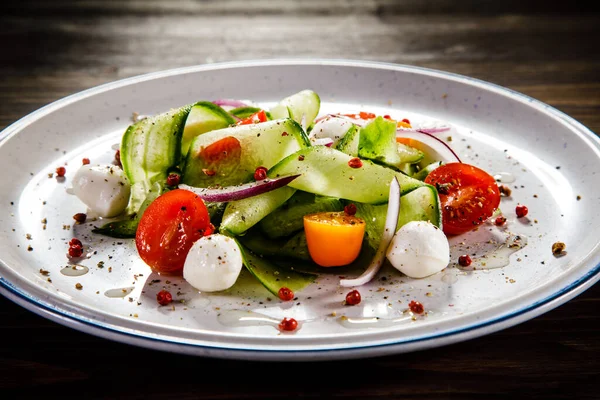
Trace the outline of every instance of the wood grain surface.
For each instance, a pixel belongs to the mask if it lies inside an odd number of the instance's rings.
[[[391,62],[438,69],[475,77],[525,93],[574,117],[595,132],[600,132],[600,14],[575,2],[507,1],[355,1],[345,0],[269,1],[264,0],[196,1],[16,1],[0,6],[0,129],[50,102],[84,89],[126,77],[171,68],[233,60],[285,58],[342,58]],[[98,338],[60,326],[1,298],[0,399],[33,398],[39,392],[46,398],[259,399],[301,397],[345,398],[460,399],[554,398],[599,399],[600,341],[598,334],[600,291],[598,284],[571,301],[539,317],[506,330],[466,342],[420,352],[362,360],[313,363],[274,363],[230,361],[198,358],[138,348]]]

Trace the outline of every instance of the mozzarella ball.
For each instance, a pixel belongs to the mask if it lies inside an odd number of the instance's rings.
[[[339,141],[344,137],[353,124],[349,119],[341,117],[331,116],[327,116],[316,123],[310,133],[310,137],[311,141],[315,141],[315,139],[323,139],[328,138],[333,140],[332,146],[336,146]]]
[[[201,238],[192,245],[184,263],[183,274],[184,279],[192,286],[200,291],[209,292],[226,290],[234,285],[241,271],[243,264],[241,252],[235,240],[227,236],[220,234],[213,234]]]
[[[113,217],[122,213],[127,207],[129,200],[131,188],[129,182],[122,169],[113,165],[88,165],[81,166],[74,176],[72,183],[72,193],[76,195],[91,211],[101,217]]]
[[[411,221],[400,228],[395,234],[387,250],[387,258],[392,265],[401,272],[412,278],[421,278],[429,276],[442,270],[448,265],[450,258],[450,250],[447,238],[443,231],[427,221]]]

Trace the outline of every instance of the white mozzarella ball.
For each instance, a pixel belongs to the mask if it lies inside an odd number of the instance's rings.
[[[427,221],[411,221],[400,228],[394,236],[387,250],[387,258],[394,267],[406,275],[413,278],[421,278],[429,276],[442,270],[449,264],[450,254],[449,244],[446,236],[439,228]]]
[[[131,189],[130,184],[122,169],[113,165],[88,165],[81,166],[74,176],[72,183],[72,193],[76,195],[91,211],[101,217],[113,217],[122,213],[126,208],[128,204]]]
[[[310,137],[311,141],[323,139],[330,139],[333,141],[332,146],[336,146],[339,141],[344,137],[353,124],[349,119],[341,117],[331,116],[327,116],[316,123],[310,133]]]
[[[209,292],[226,290],[234,285],[241,271],[243,262],[241,252],[235,240],[227,236],[220,234],[213,234],[201,238],[192,245],[184,263],[183,274],[184,279],[192,286],[200,291]]]

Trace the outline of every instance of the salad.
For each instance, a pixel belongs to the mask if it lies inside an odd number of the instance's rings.
[[[368,112],[320,115],[320,98],[313,90],[303,90],[266,109],[245,100],[202,101],[141,119],[129,126],[123,135],[114,165],[83,164],[74,176],[72,192],[88,207],[88,212],[107,220],[92,231],[99,235],[134,239],[139,256],[155,273],[181,276],[200,292],[219,292],[234,286],[243,267],[281,300],[290,300],[322,273],[344,274],[339,286],[357,288],[374,279],[385,261],[410,278],[423,278],[444,270],[450,262],[448,237],[473,230],[495,215],[497,224],[504,223],[498,209],[501,193],[493,176],[477,167],[463,162],[447,143],[435,135],[449,127],[414,127],[408,119],[398,120]],[[357,304],[361,297],[352,291],[347,304]],[[68,254],[78,258],[77,243],[72,243]],[[458,263],[466,265],[471,262],[466,254]]]

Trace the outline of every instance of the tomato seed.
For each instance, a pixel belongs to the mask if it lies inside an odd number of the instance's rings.
[[[352,290],[346,295],[345,302],[346,305],[356,305],[360,303],[361,301],[361,297],[360,293],[356,290]]]
[[[278,292],[278,294],[279,298],[283,301],[289,301],[293,299],[294,297],[294,292],[290,289],[286,287],[281,287]]]
[[[352,168],[361,168],[363,165],[361,158],[355,157],[348,161],[348,165]]]
[[[518,218],[521,218],[527,215],[528,213],[528,208],[524,205],[519,205],[521,204],[517,205],[515,211]]]
[[[285,318],[280,322],[279,327],[279,329],[283,331],[292,331],[296,330],[298,326],[298,322],[293,318]]]
[[[423,314],[424,310],[424,306],[419,302],[414,300],[409,303],[409,307],[412,312],[416,314]]]
[[[469,255],[461,255],[458,260],[459,265],[467,267],[467,266],[471,265],[472,261]]]
[[[170,292],[166,290],[160,290],[162,291],[158,292],[156,297],[159,304],[164,306],[170,304],[172,301],[172,296]]]

